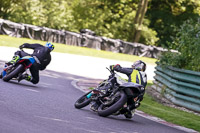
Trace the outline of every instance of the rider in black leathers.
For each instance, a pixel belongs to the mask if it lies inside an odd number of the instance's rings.
[[[113,70],[127,75],[128,77],[128,82],[131,82],[141,84],[145,88],[147,84],[147,76],[145,72],[146,68],[146,63],[144,63],[144,62],[140,60],[133,63],[132,68],[124,68],[122,67],[118,64],[114,66],[113,64],[112,68]],[[140,103],[143,99],[143,96],[145,92],[145,89],[141,91],[143,92],[137,92],[139,93],[135,95],[134,100],[132,98],[128,99],[127,103],[127,107],[122,109],[121,109],[120,113],[124,114],[126,118],[132,118],[134,109],[137,109],[135,108],[139,107]]]
[[[144,62],[140,60],[133,63],[132,68],[124,68],[119,65],[120,64],[110,66],[111,70],[113,70],[127,75],[128,77],[128,82],[131,82],[141,84],[145,88],[147,84],[147,76],[145,72],[146,68],[146,63],[144,63]],[[134,100],[131,98],[127,100],[127,107],[122,108],[118,114],[124,114],[126,118],[132,118],[133,114],[133,112],[138,106],[139,108],[140,103],[143,99],[143,96],[145,92],[145,89],[142,90],[142,91],[135,95]],[[91,109],[95,111],[97,111],[99,104],[97,103],[92,103],[91,105]],[[112,87],[108,85],[104,88],[105,89],[100,91],[103,91],[107,90]]]
[[[24,79],[33,83],[33,84],[37,84],[39,81],[39,70],[44,70],[50,62],[51,61],[51,57],[50,52],[54,49],[54,45],[50,43],[46,43],[46,45],[44,46],[40,44],[31,44],[25,43],[18,48],[22,49],[25,48],[29,48],[34,50],[32,54],[29,54],[23,51],[19,51],[15,52],[15,55],[13,56],[13,60],[7,63],[6,64],[10,65],[17,62],[19,59],[20,58],[26,56],[30,56],[34,57],[36,61],[30,68],[31,76],[27,74],[22,75],[18,78],[18,82],[19,82]]]

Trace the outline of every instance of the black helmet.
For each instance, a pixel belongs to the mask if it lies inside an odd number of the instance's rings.
[[[146,63],[142,62],[144,61],[139,60],[135,62],[134,62],[132,66],[134,69],[141,71],[145,71],[146,69]]]

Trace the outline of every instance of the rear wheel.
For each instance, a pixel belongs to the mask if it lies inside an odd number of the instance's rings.
[[[14,70],[7,74],[3,77],[3,80],[7,82],[18,75],[19,73],[24,72],[24,66],[22,64],[18,64],[20,65],[16,66]]]
[[[127,101],[127,97],[125,93],[123,92],[125,91],[121,91],[117,93],[113,96],[114,98],[114,103],[110,105],[103,105],[102,103],[98,109],[98,115],[101,116],[105,117],[110,115],[116,112],[122,108],[123,106]]]
[[[76,101],[74,105],[76,107],[74,108],[80,109],[86,106],[90,103],[90,97],[88,100],[87,95],[92,92],[91,90],[90,92],[89,92],[82,96]]]

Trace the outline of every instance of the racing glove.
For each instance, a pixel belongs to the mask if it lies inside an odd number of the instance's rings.
[[[113,71],[118,68],[120,67],[122,67],[118,64],[114,65],[112,65],[111,64],[110,69]]]

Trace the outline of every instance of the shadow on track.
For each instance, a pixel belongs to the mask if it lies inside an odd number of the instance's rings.
[[[132,119],[127,119],[122,115],[114,116],[116,115],[111,115],[107,117],[102,117],[97,114],[97,112],[94,112],[88,109],[83,108],[81,109],[77,109],[75,110],[79,110],[86,113],[91,113],[95,115],[101,119],[107,120],[111,120],[119,122],[127,123],[131,124],[129,123],[132,123],[136,125],[143,125],[145,124],[138,121],[134,120],[135,115]]]

